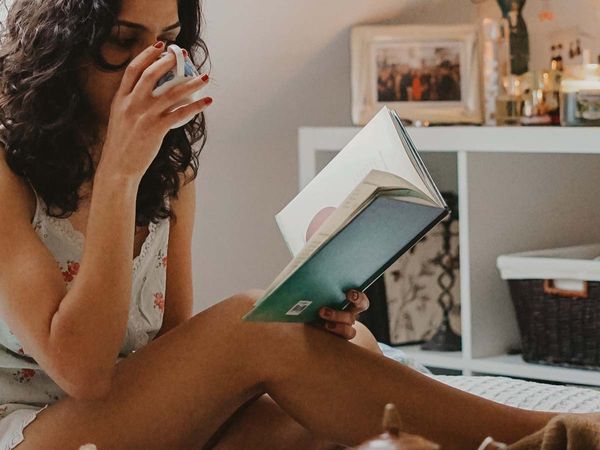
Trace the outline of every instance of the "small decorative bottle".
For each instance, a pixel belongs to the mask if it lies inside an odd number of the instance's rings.
[[[562,44],[558,44],[557,49],[557,54],[556,58],[557,66],[556,70],[557,70],[560,72],[562,72],[564,68],[563,64],[562,51]]]
[[[551,70],[558,70],[558,64],[556,52],[556,47],[557,46],[553,45],[551,47],[551,57],[550,66]]]

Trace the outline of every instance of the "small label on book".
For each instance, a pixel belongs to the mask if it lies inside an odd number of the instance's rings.
[[[312,304],[312,301],[305,300],[301,300],[292,307],[286,314],[286,315],[297,316],[301,314],[306,308]]]

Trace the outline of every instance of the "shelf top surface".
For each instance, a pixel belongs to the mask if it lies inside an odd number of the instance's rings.
[[[406,127],[419,150],[426,151],[455,152],[460,151],[479,152],[561,153],[583,153],[600,154],[600,127],[519,126],[510,127],[480,126],[433,126],[429,127]],[[327,150],[340,150],[362,127],[299,127],[299,139],[306,143],[308,148]]]
[[[459,370],[469,369],[473,371],[492,375],[517,377],[547,381],[593,386],[600,386],[600,371],[585,369],[528,363],[524,361],[520,355],[502,355],[478,358],[465,358],[461,352],[436,352],[424,351],[417,345],[397,346],[408,355],[426,366]]]
[[[470,366],[473,370],[502,375],[512,376],[584,385],[600,386],[600,377],[598,371],[592,370],[537,364],[525,362],[520,355],[501,355],[496,357],[481,358],[472,360]]]

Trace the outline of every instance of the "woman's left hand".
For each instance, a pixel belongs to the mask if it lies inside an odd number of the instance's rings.
[[[356,336],[356,330],[354,324],[359,314],[369,308],[369,299],[365,293],[352,289],[346,292],[346,298],[351,302],[351,306],[344,310],[336,310],[331,308],[323,307],[318,311],[321,318],[326,319],[323,328],[346,339],[350,340]]]

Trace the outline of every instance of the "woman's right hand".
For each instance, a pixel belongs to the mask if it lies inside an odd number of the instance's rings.
[[[170,107],[208,83],[199,76],[171,88],[155,98],[152,93],[158,80],[176,64],[175,55],[170,51],[166,57],[158,59],[164,49],[150,46],[135,57],[126,68],[119,88],[112,101],[106,135],[98,168],[102,167],[109,173],[141,178],[156,156],[162,144],[164,137],[174,124],[185,119],[190,120],[207,107],[212,99],[207,103],[208,96],[170,112]]]

